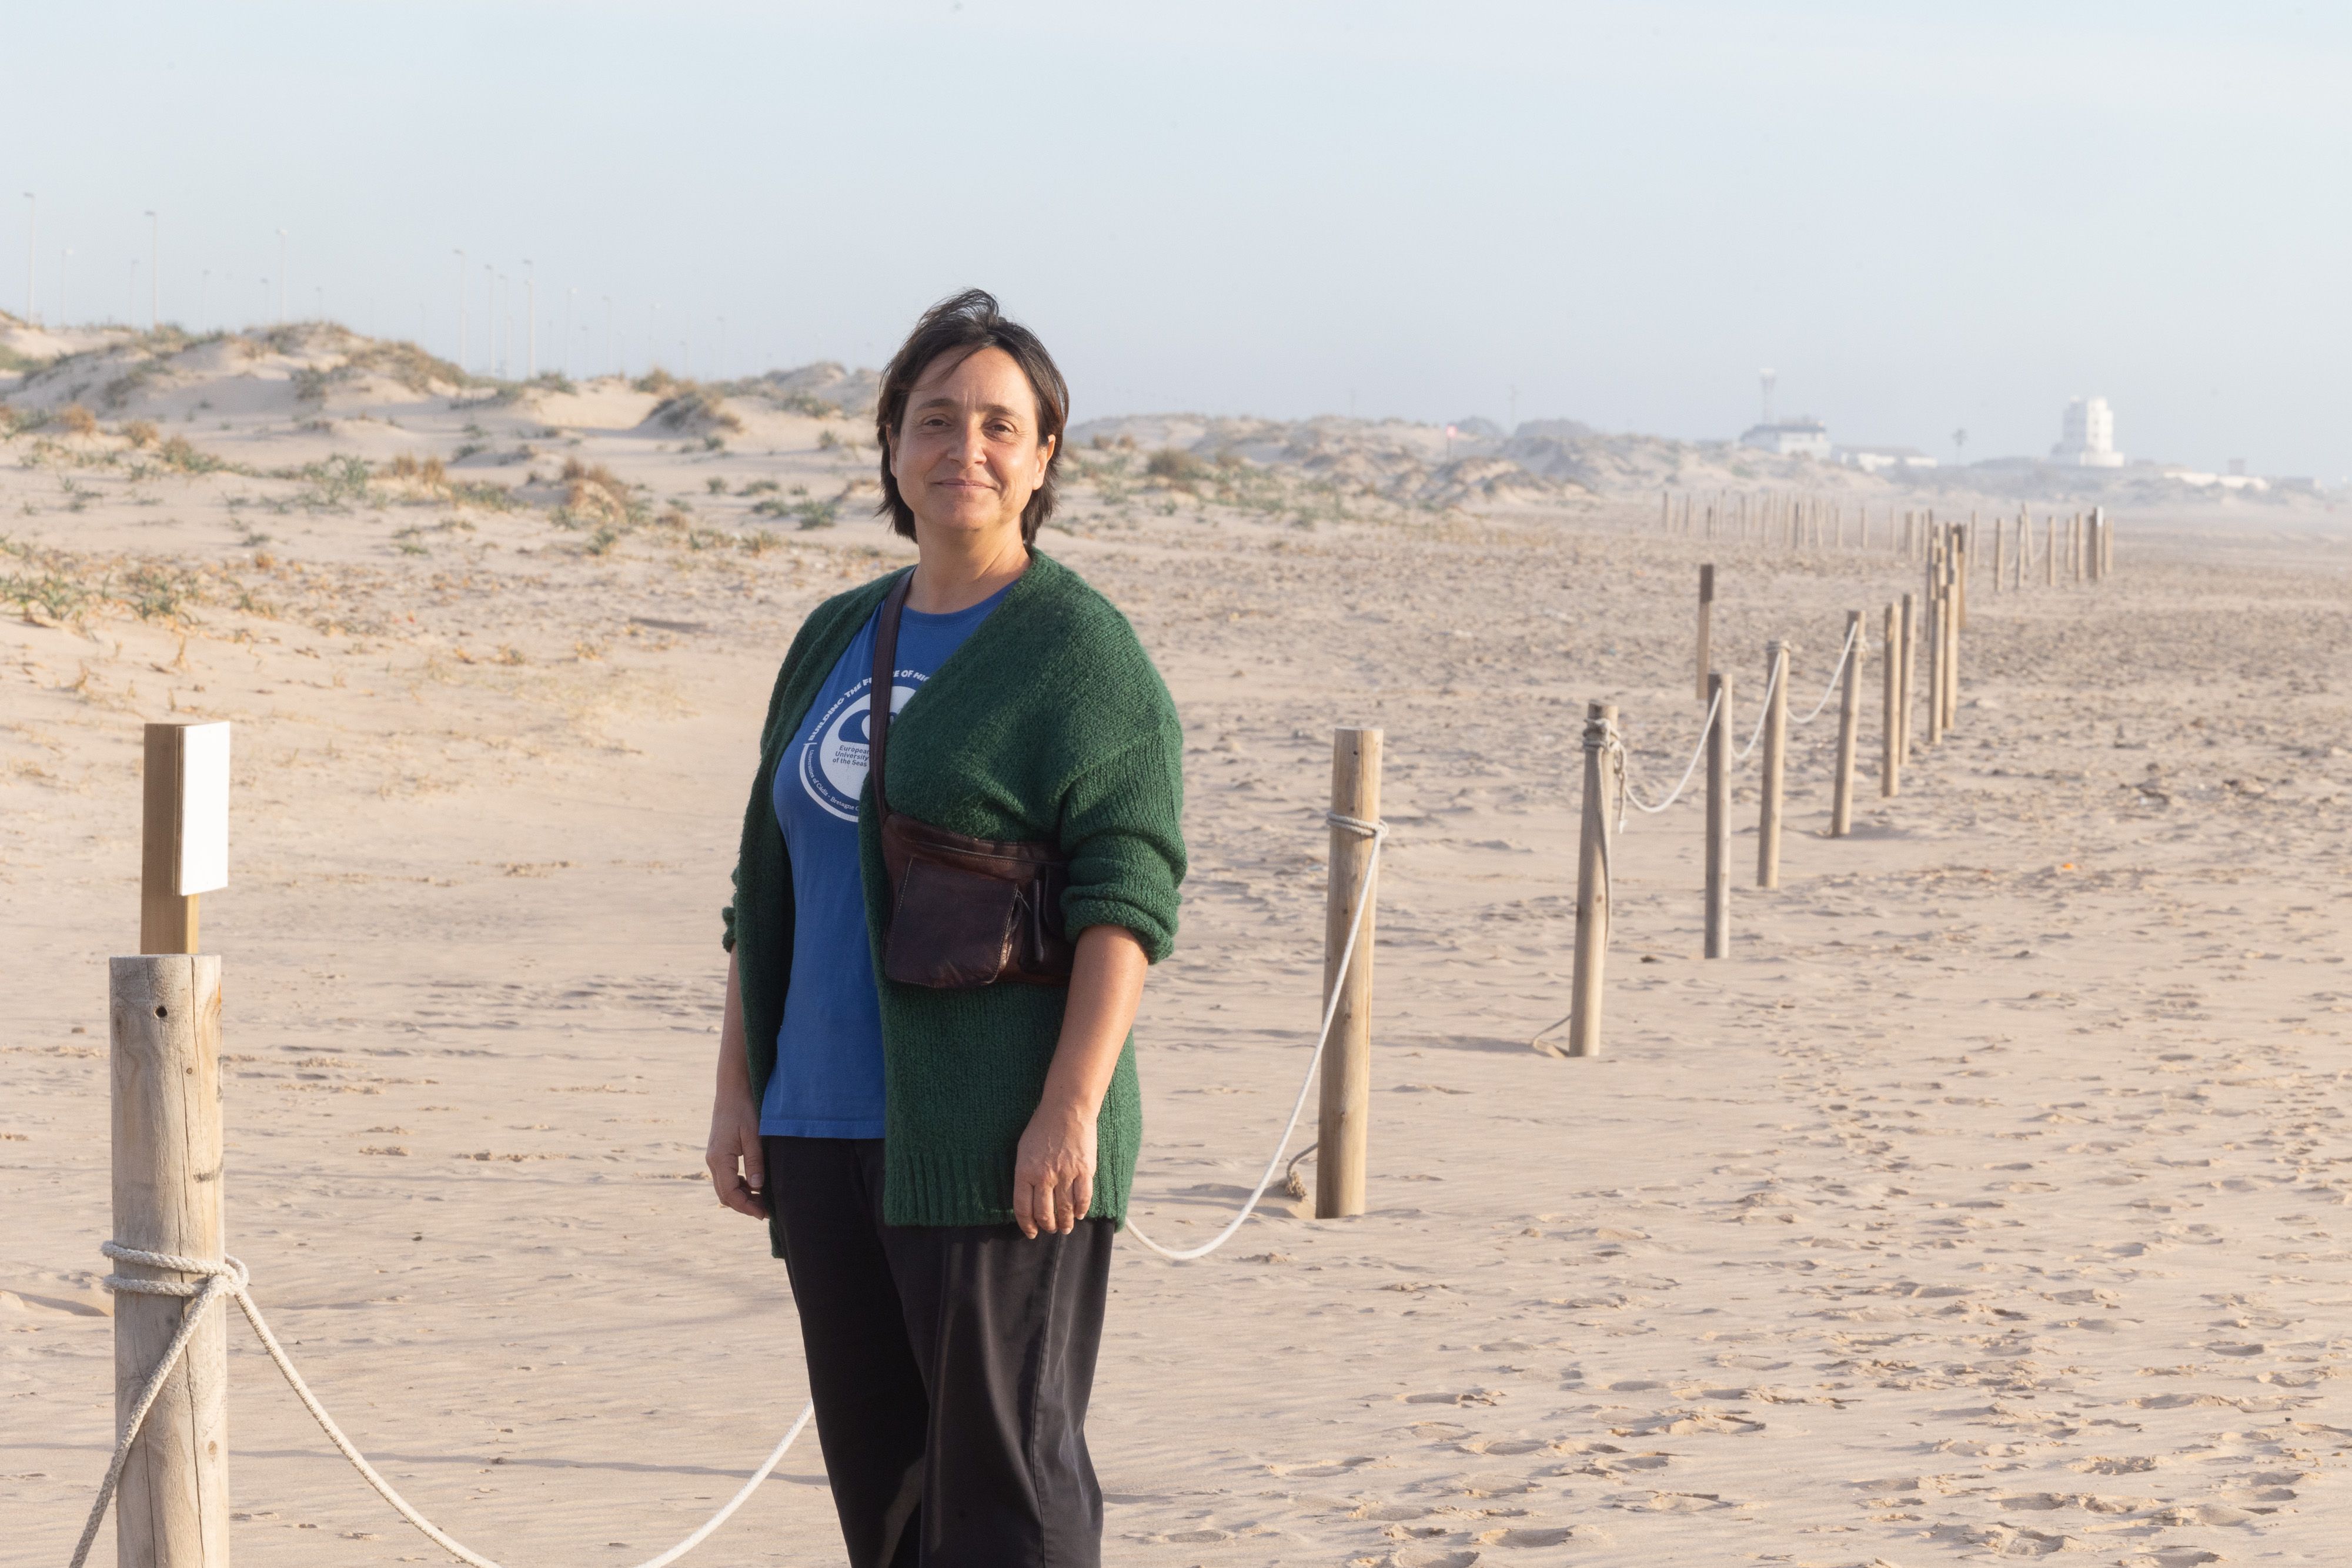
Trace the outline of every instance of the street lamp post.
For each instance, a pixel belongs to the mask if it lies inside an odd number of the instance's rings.
[[[495,267],[487,261],[484,266],[485,279],[485,370],[487,373],[495,373],[496,314],[495,309]]]
[[[143,214],[151,218],[151,334],[157,330],[160,325],[160,220],[155,211],[148,210]]]
[[[566,379],[570,379],[573,366],[570,347],[572,337],[577,290],[576,287],[567,286],[562,355],[563,371]]]
[[[37,204],[36,193],[26,192],[25,195],[28,203],[28,257],[27,264],[26,320],[29,326],[36,321],[36,279],[37,236]]]
[[[530,258],[524,258],[526,272],[526,337],[527,342],[526,380],[536,380],[536,320],[535,299],[535,265]]]
[[[280,241],[280,269],[278,277],[278,323],[283,326],[286,318],[287,281],[288,264],[287,256],[287,230],[279,228],[277,232]]]

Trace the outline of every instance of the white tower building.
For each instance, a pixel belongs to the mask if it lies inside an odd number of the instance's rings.
[[[2112,412],[2103,397],[2077,397],[2070,401],[2063,414],[2061,442],[2052,449],[2052,459],[2064,465],[2090,467],[2122,467],[2125,457],[2114,450]]]

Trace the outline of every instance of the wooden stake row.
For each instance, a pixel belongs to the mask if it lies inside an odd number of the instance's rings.
[[[1906,516],[1903,546],[1917,549],[1924,562],[1922,590],[1885,605],[1881,616],[1881,797],[1900,794],[1902,771],[1912,752],[1915,711],[1925,701],[1927,745],[1938,745],[1959,721],[1963,641],[1980,521],[1935,523],[1929,514]],[[1598,1053],[1603,971],[1611,915],[1608,869],[1613,827],[1609,804],[1623,791],[1622,751],[1613,743],[1616,708],[1596,702],[1588,706],[1570,1056]],[[1715,564],[1700,566],[1696,643],[1697,696],[1709,706],[1703,745],[1706,779],[1702,951],[1712,959],[1729,951],[1729,778],[1735,752],[1732,677],[1712,666]],[[1784,830],[1788,704],[1792,649],[1777,639],[1768,644],[1765,707],[1758,744],[1761,748],[1757,886],[1777,888]],[[1862,612],[1847,612],[1844,664],[1838,676],[1840,713],[1829,837],[1851,835],[1864,642]],[[2113,570],[2115,529],[2101,507],[2072,522],[2066,543],[2074,580],[2100,582]],[[1993,519],[1990,580],[1993,592],[2022,589],[2035,554],[2030,515],[2020,513],[2012,558],[2006,518]],[[2056,583],[2057,517],[2048,517],[2041,557],[2049,580]],[[1673,497],[1662,495],[1661,526],[1675,527]],[[1682,524],[1691,524],[1690,497],[1685,497]]]
[[[1773,492],[1713,492],[1703,499],[1689,493],[1661,492],[1660,530],[1667,535],[1756,543],[1790,550],[1827,549],[1867,550],[1877,547],[1925,562],[1937,542],[1958,528],[1967,553],[1978,556],[1981,535],[1979,516],[1972,512],[1965,526],[1949,519],[1939,521],[1932,509],[1887,510],[1885,545],[1874,546],[1874,527],[1866,503],[1854,502],[1853,542],[1849,543],[1844,501]],[[2065,548],[2071,581],[2102,581],[2113,568],[2112,524],[2100,507],[2067,518]],[[2009,585],[2022,591],[2034,554],[2031,514],[2021,510],[2015,523],[2017,568]],[[1990,559],[1993,591],[2004,591],[2010,520],[1995,516]],[[2054,512],[2047,517],[2042,554],[2047,586],[2058,585],[2058,516]]]

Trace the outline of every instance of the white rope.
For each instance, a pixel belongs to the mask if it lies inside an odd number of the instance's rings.
[[[174,1336],[155,1366],[120,1433],[103,1483],[71,1561],[71,1568],[82,1568],[141,1427],[206,1311],[223,1295],[236,1301],[289,1385],[333,1444],[366,1480],[404,1519],[453,1556],[474,1568],[499,1568],[499,1564],[457,1542],[410,1505],[354,1447],[315,1396],[268,1325],[249,1291],[249,1270],[240,1260],[227,1256],[218,1262],[185,1256],[139,1250],[109,1239],[100,1249],[107,1257],[149,1268],[202,1277],[202,1283],[108,1275],[100,1282],[110,1291],[192,1298]],[[688,1538],[635,1568],[667,1568],[705,1540],[739,1509],[769,1477],[814,1414],[813,1402],[805,1406],[766,1459],[734,1497]]]
[[[1846,639],[1836,667],[1822,697],[1811,713],[1792,721],[1799,725],[1810,724],[1819,717],[1832,695],[1836,693],[1840,680],[1854,648],[1860,624],[1858,621],[1849,626]]]
[[[1675,801],[1689,783],[1704,753],[1721,698],[1719,687],[1711,696],[1708,710],[1703,721],[1700,740],[1680,780],[1666,797],[1654,805],[1641,800],[1631,786],[1628,768],[1621,766],[1619,772],[1622,796],[1619,815],[1621,831],[1624,821],[1622,807],[1627,803],[1648,814],[1661,813]],[[1613,727],[1611,732],[1612,744],[1618,747],[1621,765],[1625,759],[1621,742],[1617,742]]]
[[[1205,1243],[1191,1249],[1174,1249],[1155,1242],[1129,1221],[1126,1231],[1147,1249],[1172,1260],[1184,1261],[1202,1258],[1226,1242],[1251,1216],[1273,1181],[1289,1139],[1297,1126],[1336,1018],[1342,990],[1374,887],[1380,855],[1389,829],[1384,822],[1371,821],[1327,811],[1328,823],[1370,838],[1371,847],[1338,967],[1339,982],[1335,982],[1326,1004],[1318,1033],[1290,1116],[1262,1176],[1246,1202],[1219,1233]]]
[[[1772,694],[1779,683],[1788,660],[1784,656],[1775,662],[1759,703],[1759,719],[1748,741],[1736,752],[1730,759],[1733,765],[1743,764],[1754,751],[1760,739],[1769,715]]]

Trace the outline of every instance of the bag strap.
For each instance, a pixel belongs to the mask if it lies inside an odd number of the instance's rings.
[[[909,569],[899,577],[880,606],[875,645],[870,693],[868,733],[869,769],[879,824],[890,817],[884,788],[887,743],[894,689],[895,662],[901,616],[910,589],[913,569]]]

